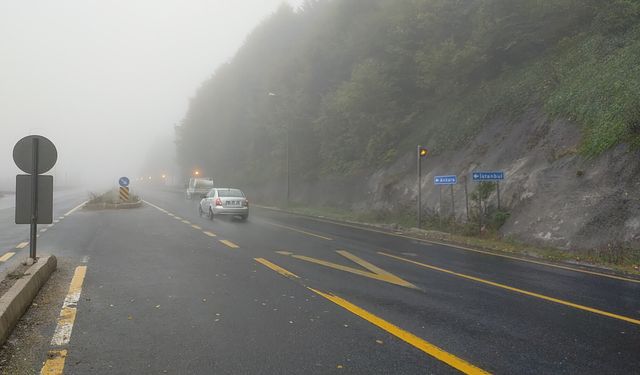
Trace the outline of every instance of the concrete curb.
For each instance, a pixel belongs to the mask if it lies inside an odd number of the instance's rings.
[[[0,299],[0,345],[4,344],[19,320],[29,307],[41,288],[49,278],[52,273],[57,267],[57,259],[52,254],[51,256],[39,258],[37,263],[28,268],[24,277],[18,280]]]
[[[84,209],[91,210],[114,209],[130,209],[142,207],[143,202],[141,200],[137,202],[127,203],[92,203],[94,204],[89,203],[85,204]]]

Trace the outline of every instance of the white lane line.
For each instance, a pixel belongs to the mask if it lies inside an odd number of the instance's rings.
[[[44,228],[39,231],[42,233],[43,233],[47,231],[49,229],[46,228]]]
[[[162,212],[168,213],[166,212],[169,212],[164,209],[145,200],[143,200],[144,203],[149,205],[161,211]]]
[[[82,262],[82,263],[86,263],[85,264],[89,262],[87,261],[91,258],[89,256],[85,255],[84,257],[83,255]]]
[[[7,252],[7,253],[1,256],[0,258],[0,262],[5,262],[11,258],[11,257],[15,255],[15,252]]]
[[[28,246],[29,244],[29,242],[23,242],[19,244],[15,247],[18,249],[22,249]]]
[[[60,220],[54,220],[53,223],[56,224],[60,222]]]
[[[78,302],[81,294],[82,286],[86,273],[86,266],[78,266],[75,270],[69,289],[59,316],[57,325],[51,342],[51,346],[61,346],[69,343],[76,315]]]
[[[84,206],[89,201],[85,201],[83,202],[65,214],[64,213],[64,217],[71,215],[73,213]]]

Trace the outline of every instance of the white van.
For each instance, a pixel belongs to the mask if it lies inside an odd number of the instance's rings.
[[[186,199],[189,200],[193,199],[195,197],[199,199],[205,196],[214,186],[214,182],[212,178],[191,178],[185,195]]]

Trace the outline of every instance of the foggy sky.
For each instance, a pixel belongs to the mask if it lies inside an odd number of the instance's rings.
[[[283,0],[0,0],[0,189],[9,189],[14,183],[14,175],[19,172],[12,161],[13,144],[24,135],[36,133],[49,137],[58,147],[60,159],[53,173],[59,182],[99,181],[107,183],[119,175],[137,176],[149,149],[153,144],[164,143],[172,136],[173,126],[184,117],[189,99],[198,87],[218,66],[231,58],[249,32],[262,20],[277,9]],[[290,1],[294,6],[300,1]]]

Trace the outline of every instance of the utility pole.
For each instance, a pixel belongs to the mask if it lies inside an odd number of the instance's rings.
[[[287,207],[289,206],[290,202],[290,138],[290,128],[287,122],[286,129],[286,175],[287,173],[286,180],[286,203]]]
[[[422,213],[421,190],[422,168],[421,166],[422,162],[422,158],[426,157],[428,153],[428,150],[420,145],[418,145],[417,148],[417,227],[421,229],[422,217]]]

